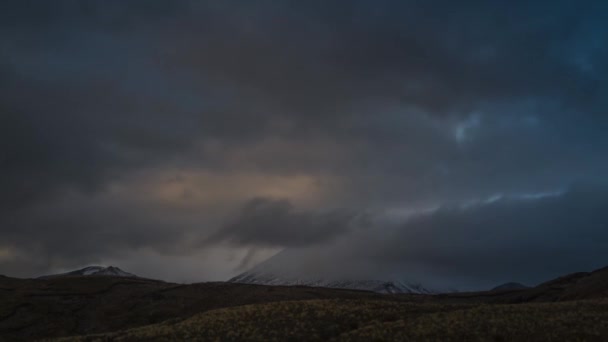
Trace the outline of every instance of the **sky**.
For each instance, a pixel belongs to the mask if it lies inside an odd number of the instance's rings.
[[[281,252],[289,268],[312,274],[340,274],[370,278],[396,278],[464,289],[485,287],[510,280],[533,284],[570,272],[591,270],[608,265],[608,82],[608,4],[604,1],[439,0],[413,1],[381,0],[320,1],[68,0],[4,0],[0,7],[0,275],[32,277],[95,264],[114,265],[138,275],[179,282],[225,280]]]

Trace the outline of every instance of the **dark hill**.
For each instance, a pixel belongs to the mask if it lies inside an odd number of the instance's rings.
[[[608,297],[608,268],[604,268],[591,272],[579,272],[560,277],[546,282],[531,288],[523,288],[503,289],[499,291],[494,290],[485,292],[457,293],[435,295],[435,299],[449,301],[466,301],[500,303],[546,302],[578,300],[604,298]]]
[[[139,278],[81,276],[83,277],[61,277],[46,279],[30,279],[0,278],[0,340],[29,340],[41,338],[106,332],[155,323],[175,318],[184,318],[208,310],[233,306],[291,300],[326,299],[354,299],[379,298],[380,295],[362,291],[356,291],[301,287],[285,287],[222,283],[203,283],[187,285],[176,284]]]
[[[497,291],[514,290],[525,289],[529,288],[529,287],[517,282],[509,282],[495,287],[490,291]]]
[[[369,303],[380,301],[394,303],[389,305],[416,304],[416,310],[439,312],[444,312],[446,308],[473,307],[479,304],[528,303],[532,312],[537,302],[561,302],[577,300],[590,300],[602,304],[608,296],[608,269],[601,269],[593,272],[577,273],[561,277],[532,288],[481,292],[434,295],[384,295],[366,291],[346,290],[299,286],[268,286],[218,282],[183,285],[140,278],[105,276],[101,277],[81,276],[57,277],[46,279],[19,279],[0,276],[0,341],[26,340],[117,331],[162,322],[178,322],[198,314],[217,309],[289,301],[332,300],[326,303],[340,303],[345,300],[355,300],[354,307],[367,307]],[[358,313],[340,309],[336,314],[356,317]],[[596,310],[605,310],[606,306],[601,306]],[[568,319],[564,317],[564,324],[568,324]],[[370,312],[371,317],[378,312]]]
[[[40,279],[47,279],[61,277],[72,277],[89,276],[98,277],[103,276],[120,277],[135,278],[139,278],[139,277],[131,273],[124,271],[117,267],[111,266],[107,267],[103,266],[89,266],[84,268],[65,273],[49,275],[40,277]]]
[[[608,297],[608,268],[604,268],[591,272],[577,273],[558,278],[554,280],[544,283],[535,288],[542,293],[539,297],[541,299],[545,298],[562,301],[566,300],[589,299]]]

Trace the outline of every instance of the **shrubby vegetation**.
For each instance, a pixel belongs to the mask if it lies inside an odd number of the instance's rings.
[[[407,341],[433,340],[452,341],[521,341],[530,340],[551,341],[600,340],[608,335],[608,300],[553,303],[511,304],[462,304],[412,303],[372,300],[310,300],[306,301],[292,301],[250,305],[209,311],[181,321],[172,321],[109,334],[73,338],[74,341],[104,341],[109,340],[128,341],[137,340],[242,341],[324,341],[328,340],[345,341],[382,341],[386,340]]]
[[[400,320],[392,322],[375,323],[340,336],[340,340],[351,341],[393,340],[398,341],[418,341],[429,340],[452,341],[599,341],[608,339],[608,302],[595,303],[591,302],[569,302],[553,304],[483,305],[469,309],[423,315],[413,320]]]

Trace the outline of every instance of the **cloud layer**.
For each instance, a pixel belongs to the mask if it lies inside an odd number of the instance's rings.
[[[286,200],[275,200],[264,198],[256,198],[246,203],[235,219],[225,225],[206,242],[211,243],[225,241],[243,245],[278,247],[294,247],[314,245],[348,233],[352,230],[365,224],[364,215],[358,215],[337,211],[326,213],[295,212],[292,204]]]
[[[602,182],[608,172],[607,93],[608,28],[603,17],[605,1],[509,1],[304,1],[113,1],[6,1],[0,3],[0,189],[0,273],[29,276],[91,263],[114,262],[141,266],[144,256],[193,264],[202,259],[215,260],[197,274],[189,270],[179,277],[168,266],[151,272],[150,276],[195,280],[218,279],[225,269],[234,270],[253,249],[268,250],[315,247],[363,233],[352,227],[361,213],[404,212],[486,198],[496,194],[513,195],[555,191],[576,182]],[[416,239],[405,226],[395,241]],[[384,226],[371,229],[377,237],[395,233]],[[472,240],[451,240],[455,247],[467,249]],[[496,237],[510,228],[499,224]]]
[[[506,282],[515,281],[533,285],[575,271],[590,271],[606,265],[605,251],[608,246],[608,189],[604,186],[577,186],[563,193],[536,197],[527,196],[502,198],[461,206],[442,207],[427,213],[414,215],[403,223],[377,218],[372,228],[344,236],[336,243],[286,249],[262,265],[260,270],[285,277],[340,277],[344,274],[354,278],[392,279],[421,284],[431,289],[444,290],[485,290]]]

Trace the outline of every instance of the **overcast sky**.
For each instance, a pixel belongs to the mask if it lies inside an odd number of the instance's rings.
[[[386,0],[313,1],[67,0],[51,1],[4,0],[0,8],[0,274],[29,277],[95,264],[113,264],[138,275],[183,282],[228,279],[282,250],[297,251],[297,265],[308,272],[350,272],[354,264],[360,277],[389,277],[473,287],[505,281],[538,282],[554,276],[608,265],[608,112],[608,3],[604,1],[486,1],[408,1]]]

